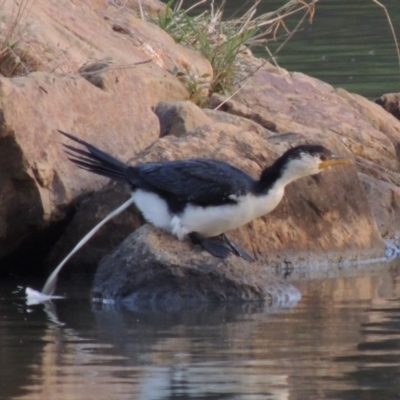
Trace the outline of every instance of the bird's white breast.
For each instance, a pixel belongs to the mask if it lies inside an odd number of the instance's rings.
[[[188,232],[197,232],[207,237],[216,236],[239,227],[249,222],[254,219],[271,212],[280,202],[284,193],[284,187],[274,187],[267,195],[256,196],[252,194],[248,194],[237,198],[237,203],[218,206],[212,206],[202,207],[194,205],[188,205],[180,216],[179,227],[175,219],[173,231],[179,236],[179,229]]]
[[[136,205],[142,213],[145,219],[156,227],[163,229],[174,234],[181,240],[190,232],[196,232],[208,237],[213,237],[237,228],[253,220],[270,212],[278,205],[282,198],[284,193],[284,186],[276,185],[265,195],[258,195],[248,194],[235,198],[237,204],[228,204],[216,206],[209,206],[203,207],[191,204],[187,205],[181,214],[177,215],[170,212],[166,201],[154,193],[138,189],[132,194],[133,199]]]
[[[169,212],[167,204],[164,199],[152,192],[145,191],[140,189],[138,189],[133,192],[132,197],[135,204],[142,213],[145,219],[152,224],[157,227],[171,232],[171,222],[173,215]]]

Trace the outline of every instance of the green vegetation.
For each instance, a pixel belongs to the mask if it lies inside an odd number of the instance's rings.
[[[209,86],[209,93],[217,92],[227,94],[235,90],[250,76],[256,71],[248,65],[249,59],[245,54],[247,49],[257,46],[267,46],[267,40],[275,39],[282,28],[289,39],[307,17],[313,19],[316,0],[291,0],[275,11],[261,15],[257,15],[257,7],[261,0],[256,1],[240,16],[227,21],[223,21],[224,2],[216,8],[213,0],[203,0],[186,10],[182,10],[183,0],[174,3],[170,0],[164,11],[159,13],[158,17],[154,22],[171,35],[177,43],[199,51],[211,62],[214,74]],[[199,94],[199,90],[204,93],[205,76],[197,77],[198,83],[194,84],[195,78],[192,73],[185,81],[192,96],[193,101],[200,103],[204,101],[204,95]],[[290,31],[284,21],[286,17],[302,11],[303,15],[296,27]],[[195,9],[205,3],[209,4],[209,10],[193,16]]]

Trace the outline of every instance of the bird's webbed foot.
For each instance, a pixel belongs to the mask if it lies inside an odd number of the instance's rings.
[[[254,258],[245,250],[238,245],[238,244],[233,241],[224,233],[218,236],[229,246],[233,253],[239,257],[243,258],[245,260],[250,262],[254,262]]]
[[[225,259],[223,258],[227,258],[232,251],[231,247],[226,243],[216,238],[207,238],[200,234],[196,232],[191,232],[189,236],[193,244],[198,244],[206,251],[215,257]]]
[[[229,238],[226,234],[222,234],[218,236],[210,238],[207,238],[197,232],[193,232],[188,235],[192,239],[192,243],[201,245],[201,247],[212,255],[219,258],[224,258],[228,257],[232,252],[237,256],[242,258],[247,261],[252,262],[254,261],[254,258],[247,252]]]

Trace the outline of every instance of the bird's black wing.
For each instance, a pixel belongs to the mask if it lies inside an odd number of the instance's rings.
[[[235,203],[235,196],[241,196],[251,191],[255,183],[254,179],[247,173],[229,164],[222,161],[210,159],[192,159],[188,160],[167,161],[156,163],[148,163],[129,168],[127,174],[129,182],[134,186],[153,191],[158,192],[162,195],[174,196],[177,201],[184,202],[189,202],[200,205],[217,205],[231,202]]]

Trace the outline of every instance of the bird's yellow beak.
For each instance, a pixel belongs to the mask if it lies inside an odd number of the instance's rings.
[[[342,158],[331,158],[330,160],[324,161],[319,164],[319,169],[324,169],[328,167],[339,165],[352,165],[354,160]]]

